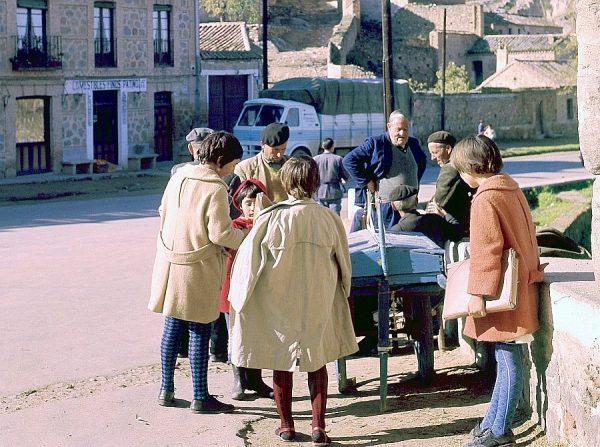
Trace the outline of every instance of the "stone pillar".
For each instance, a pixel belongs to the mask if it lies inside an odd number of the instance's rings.
[[[600,126],[600,60],[598,56],[600,52],[600,23],[597,18],[600,17],[600,2],[596,0],[577,0],[576,6],[577,20],[577,26],[576,30],[578,45],[578,71],[577,86],[579,130],[580,145],[586,169],[596,176],[600,175],[600,147],[598,143],[597,133]],[[600,183],[596,177],[594,183],[592,203],[592,241],[591,245],[596,282],[600,287]]]

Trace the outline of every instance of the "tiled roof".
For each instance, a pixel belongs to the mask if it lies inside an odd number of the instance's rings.
[[[468,52],[470,54],[495,53],[499,47],[506,47],[510,53],[519,52],[544,51],[549,51],[553,49],[558,42],[564,38],[563,36],[554,34],[534,34],[528,35],[522,34],[520,35],[488,35],[478,39]]]
[[[576,86],[576,81],[577,73],[575,68],[566,62],[548,61],[522,61],[516,60],[485,80],[477,89],[507,89],[514,90],[532,88],[556,88]]]
[[[505,25],[514,24],[514,25],[529,26],[548,27],[563,28],[559,25],[548,21],[542,17],[533,17],[514,14],[508,14],[488,12],[484,16],[484,21],[486,26],[492,24]]]
[[[262,59],[262,53],[260,49],[249,40],[247,30],[244,22],[213,22],[209,23],[201,23],[199,27],[200,51],[201,59],[221,59],[228,60],[251,59]]]

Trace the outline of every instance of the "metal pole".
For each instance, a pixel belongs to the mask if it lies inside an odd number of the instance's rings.
[[[445,128],[445,102],[446,80],[446,7],[443,10],[443,18],[442,41],[442,80],[441,103],[441,129],[444,130]]]
[[[393,93],[393,65],[392,50],[391,31],[390,0],[382,0],[382,30],[383,52],[382,66],[383,70],[383,80],[384,118],[384,130],[387,130],[387,120],[393,109],[394,100]]]
[[[263,46],[262,50],[263,64],[262,69],[263,85],[263,89],[268,89],[268,52],[267,48],[268,36],[268,15],[267,0],[262,0],[262,27],[263,25],[262,42]]]
[[[195,45],[194,68],[195,82],[194,109],[195,115],[192,120],[192,127],[200,127],[200,117],[201,113],[200,106],[200,57],[199,26],[200,22],[199,15],[199,7],[198,0],[194,0],[194,33],[193,33]]]

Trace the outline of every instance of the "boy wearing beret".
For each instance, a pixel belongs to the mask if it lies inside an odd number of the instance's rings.
[[[235,173],[239,178],[241,182],[253,178],[259,180],[267,189],[269,199],[274,203],[287,200],[288,196],[284,189],[279,176],[279,171],[283,165],[289,158],[285,153],[289,136],[289,127],[283,123],[271,123],[262,131],[260,144],[261,146],[261,152],[255,156],[245,160],[238,164],[235,169]]]

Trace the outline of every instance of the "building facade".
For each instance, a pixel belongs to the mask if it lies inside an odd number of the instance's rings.
[[[69,0],[0,0],[0,177],[11,177],[48,172],[87,172],[93,168],[95,160],[118,169],[139,169],[153,166],[155,160],[173,160],[174,146],[193,127],[199,81],[196,77],[197,31],[193,0],[126,0],[104,1]]]

